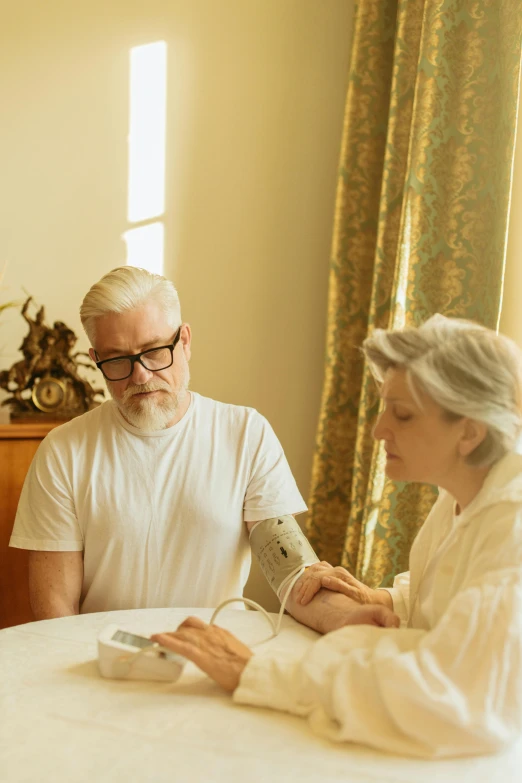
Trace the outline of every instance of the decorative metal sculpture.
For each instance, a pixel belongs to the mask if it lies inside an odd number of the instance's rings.
[[[80,366],[94,369],[94,363],[79,361],[77,357],[90,357],[84,352],[71,353],[78,339],[74,332],[61,321],[55,321],[52,328],[45,324],[45,311],[43,305],[38,309],[34,319],[28,315],[28,309],[33,297],[29,297],[22,306],[21,313],[30,328],[20,347],[24,358],[12,365],[10,369],[0,372],[0,387],[8,391],[12,396],[3,401],[2,405],[9,405],[11,409],[11,418],[70,419],[101,404],[94,397],[105,394],[103,389],[96,389],[77,372]]]

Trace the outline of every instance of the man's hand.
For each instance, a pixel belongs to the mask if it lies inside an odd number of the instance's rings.
[[[333,567],[324,562],[309,567],[295,585],[293,593],[295,600],[303,606],[308,605],[319,590],[323,588],[343,594],[359,604],[364,605],[381,605],[391,610],[393,609],[393,602],[389,593],[385,590],[374,590],[368,587],[354,577],[345,569],[341,567]]]
[[[193,662],[227,691],[234,691],[239,683],[241,675],[246,665],[253,654],[251,650],[228,631],[215,625],[210,626],[196,617],[188,617],[175,632],[155,634],[150,638],[155,642],[185,657]]]

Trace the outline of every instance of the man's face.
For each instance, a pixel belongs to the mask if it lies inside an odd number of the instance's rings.
[[[156,430],[171,426],[179,420],[188,406],[188,397],[190,346],[191,332],[187,323],[181,326],[180,338],[174,350],[172,366],[159,371],[149,371],[139,362],[135,362],[131,376],[122,380],[106,382],[109,391],[124,418],[131,424],[141,429]],[[156,302],[150,300],[139,308],[118,314],[112,313],[100,317],[96,323],[95,349],[99,361],[135,354],[172,343],[177,329],[169,324],[165,314]],[[91,358],[96,359],[91,348]]]

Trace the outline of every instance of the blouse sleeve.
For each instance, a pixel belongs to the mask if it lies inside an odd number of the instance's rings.
[[[494,752],[510,744],[522,731],[522,577],[520,567],[491,571],[457,594],[440,620],[431,631],[411,629],[383,629],[367,626],[353,626],[328,634],[314,644],[302,659],[293,660],[253,656],[244,671],[234,698],[236,702],[275,708],[307,717],[314,731],[335,740],[358,742],[383,750],[422,757],[440,757]]]
[[[392,588],[378,588],[385,590],[391,595],[393,603],[393,610],[399,617],[401,621],[401,626],[405,626],[408,620],[409,612],[410,571],[396,575]]]

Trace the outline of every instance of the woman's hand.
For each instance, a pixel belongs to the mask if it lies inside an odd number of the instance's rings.
[[[242,672],[253,654],[251,650],[228,631],[214,625],[210,626],[196,617],[189,617],[179,626],[178,630],[174,632],[156,634],[150,637],[155,642],[185,657],[193,662],[227,691],[233,691],[238,686]]]
[[[374,590],[368,587],[354,577],[343,567],[333,567],[323,561],[308,568],[296,584],[293,593],[295,600],[302,605],[307,605],[322,587],[332,591],[341,593],[360,604],[381,604],[389,609],[393,609],[393,602],[389,593],[385,590]]]

